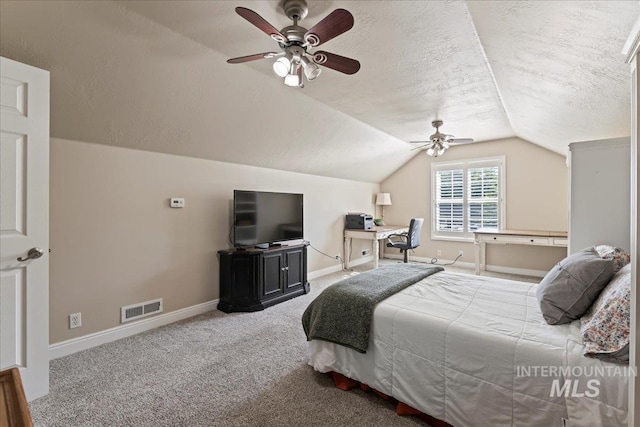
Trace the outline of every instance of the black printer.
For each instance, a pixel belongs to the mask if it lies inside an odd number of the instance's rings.
[[[350,213],[346,215],[346,223],[345,228],[350,229],[361,229],[368,230],[373,228],[374,224],[372,215],[367,214],[363,213]]]

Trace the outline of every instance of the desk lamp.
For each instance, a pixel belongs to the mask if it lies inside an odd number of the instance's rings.
[[[379,224],[377,220],[375,225],[385,225],[384,220],[384,206],[393,204],[391,202],[391,200],[390,193],[378,193],[376,199],[376,205],[381,206],[381,220]]]

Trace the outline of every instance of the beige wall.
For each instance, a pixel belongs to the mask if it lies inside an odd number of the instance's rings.
[[[305,237],[315,247],[331,255],[342,253],[343,214],[347,211],[373,212],[372,200],[380,185],[234,164],[71,141],[53,138],[51,144],[51,199],[50,234],[52,247],[50,270],[50,342],[55,343],[120,325],[120,307],[160,297],[164,298],[164,311],[169,312],[219,298],[219,290],[217,250],[228,248],[231,205],[234,189],[292,192],[304,193]],[[323,256],[309,247],[308,272],[339,265],[338,261]],[[68,329],[68,314],[82,312],[83,327]],[[170,197],[186,198],[185,209],[170,209],[168,201]],[[361,249],[370,246],[356,241],[352,258],[360,258]]]
[[[414,251],[416,257],[435,258],[438,250],[442,251],[441,259],[453,260],[462,249],[465,255],[459,262],[474,262],[474,244],[430,239],[431,218],[431,163],[435,161],[447,161],[505,155],[506,159],[506,188],[507,192],[506,219],[506,228],[517,229],[566,231],[568,219],[568,170],[564,157],[517,138],[498,140],[453,147],[443,156],[436,159],[421,152],[381,184],[381,191],[390,192],[393,205],[385,208],[386,223],[405,224],[413,217],[425,217],[425,226],[422,232],[422,245]],[[558,248],[490,245],[487,250],[487,265],[536,270],[548,270],[558,261],[566,256],[566,250]]]

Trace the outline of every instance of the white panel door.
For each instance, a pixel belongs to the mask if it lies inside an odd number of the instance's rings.
[[[47,394],[49,389],[48,324],[49,302],[48,287],[49,265],[49,72],[4,58],[0,58],[0,369],[16,366],[20,367],[25,393],[29,401]]]

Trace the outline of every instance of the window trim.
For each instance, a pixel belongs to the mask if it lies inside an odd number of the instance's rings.
[[[474,237],[473,232],[466,231],[468,219],[468,207],[469,201],[467,181],[469,168],[498,165],[499,172],[498,183],[498,207],[499,211],[498,224],[498,230],[502,230],[506,228],[506,155],[495,156],[462,160],[435,162],[431,162],[431,240],[453,241],[464,242],[474,242]],[[464,187],[463,208],[463,222],[465,230],[462,236],[457,236],[449,234],[454,232],[437,232],[437,211],[436,207],[437,191],[436,187],[437,185],[436,172],[450,169],[463,169],[463,183]]]

